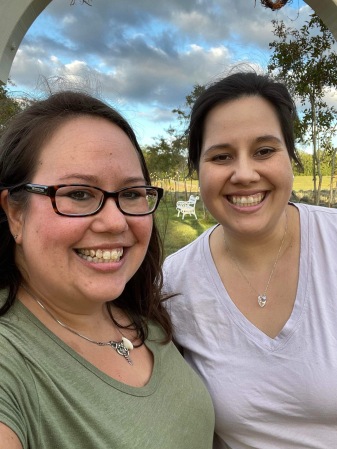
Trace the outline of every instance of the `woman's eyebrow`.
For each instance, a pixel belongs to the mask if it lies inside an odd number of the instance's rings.
[[[71,173],[60,178],[60,181],[68,181],[72,180],[73,181],[75,179],[82,182],[84,181],[90,184],[98,184],[101,179],[94,175],[75,173]],[[142,185],[145,181],[144,177],[126,177],[122,179],[119,179],[119,183],[142,183]]]
[[[206,153],[215,150],[221,150],[231,148],[231,145],[227,143],[218,143],[220,144],[216,144],[212,145],[206,149],[205,149],[204,153]]]
[[[273,135],[265,134],[267,135],[258,136],[255,140],[256,143],[268,143],[266,142],[273,143],[281,145],[279,144],[284,144],[282,140],[279,138]],[[205,149],[203,153],[206,154],[209,152],[219,150],[224,150],[232,148],[232,145],[229,143],[223,142],[221,143],[215,144]]]
[[[256,143],[273,142],[280,144],[284,143],[282,141],[282,140],[277,137],[273,135],[264,135],[256,138]]]

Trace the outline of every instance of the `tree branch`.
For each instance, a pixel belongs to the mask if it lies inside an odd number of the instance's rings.
[[[91,1],[93,0],[81,0],[83,5],[84,4],[85,4],[89,6],[92,6]],[[76,0],[71,0],[70,5],[71,6],[75,5],[76,4]]]

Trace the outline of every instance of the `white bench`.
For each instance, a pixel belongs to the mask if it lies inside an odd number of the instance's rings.
[[[190,195],[189,199],[187,201],[183,201],[179,200],[176,204],[176,208],[178,212],[178,216],[179,218],[181,212],[182,216],[182,220],[186,214],[191,216],[193,215],[197,220],[196,212],[195,214],[195,209],[196,203],[199,198],[199,196]]]

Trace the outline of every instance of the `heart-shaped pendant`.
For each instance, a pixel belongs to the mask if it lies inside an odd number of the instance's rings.
[[[267,299],[266,295],[258,295],[258,303],[261,308],[262,308],[266,305]]]

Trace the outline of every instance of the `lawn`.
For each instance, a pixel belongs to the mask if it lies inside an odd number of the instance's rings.
[[[189,243],[199,236],[203,232],[217,222],[205,211],[203,209],[203,203],[199,200],[196,206],[196,213],[198,220],[193,217],[186,215],[183,221],[181,217],[177,217],[177,212],[175,208],[175,204],[170,199],[164,198],[155,214],[158,227],[164,242],[164,246],[165,256],[166,256],[176,251]]]
[[[293,187],[295,192],[302,191],[308,191],[313,190],[314,185],[312,176],[296,176],[294,180]],[[330,177],[328,176],[324,176],[322,182],[322,189],[325,190],[329,190],[330,186]],[[335,182],[336,184],[336,179]]]

